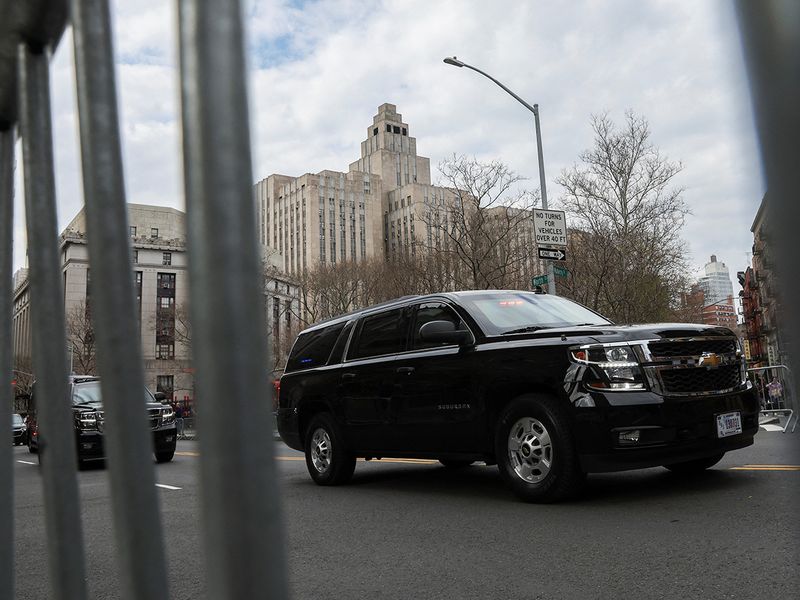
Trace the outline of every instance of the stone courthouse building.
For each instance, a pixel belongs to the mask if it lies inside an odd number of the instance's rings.
[[[390,257],[407,246],[415,252],[414,241],[424,242],[436,234],[423,224],[421,217],[432,206],[444,207],[455,198],[451,190],[431,184],[430,158],[417,155],[417,142],[395,105],[386,103],[380,106],[361,144],[361,157],[351,163],[347,172],[325,170],[315,174],[307,173],[298,177],[273,174],[256,184],[255,189],[261,243],[279,252],[283,261],[283,270],[289,274],[299,274],[318,265],[378,257]]]

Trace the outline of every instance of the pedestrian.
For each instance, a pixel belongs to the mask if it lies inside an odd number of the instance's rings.
[[[183,410],[180,404],[181,403],[177,403],[175,410],[177,433],[178,438],[181,438],[183,435],[184,429]]]
[[[782,396],[783,390],[782,385],[778,380],[777,376],[773,376],[772,381],[766,386],[768,391],[770,408],[774,409],[778,409],[782,408]]]

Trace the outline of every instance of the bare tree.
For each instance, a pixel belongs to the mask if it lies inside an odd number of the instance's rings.
[[[441,281],[443,288],[495,288],[520,287],[521,272],[529,270],[533,248],[532,231],[532,211],[537,202],[536,195],[526,190],[517,190],[517,184],[523,179],[501,162],[482,163],[473,158],[455,155],[439,164],[439,169],[453,197],[436,203],[430,200],[421,217],[425,228],[423,247],[426,254],[437,256],[433,264],[438,267],[435,273],[448,275],[449,280]]]
[[[580,154],[581,164],[564,170],[556,181],[566,189],[562,202],[572,218],[568,265],[571,275],[561,288],[564,294],[597,310],[620,322],[640,322],[670,318],[679,304],[687,260],[686,248],[680,234],[688,210],[681,197],[682,188],[671,186],[682,165],[664,158],[650,140],[651,133],[646,119],[628,111],[623,128],[619,128],[605,115],[591,117],[595,136],[594,147]]]
[[[191,351],[192,335],[192,329],[188,302],[184,302],[176,306],[174,317],[174,324],[175,340],[183,344],[189,352]]]
[[[80,301],[69,310],[66,315],[66,330],[68,346],[71,350],[73,372],[85,375],[97,375],[95,337],[92,323],[90,306],[84,301]]]
[[[29,413],[32,409],[30,400],[34,381],[33,366],[33,362],[31,356],[19,356],[15,358],[12,373],[14,384],[14,411],[17,412]]]

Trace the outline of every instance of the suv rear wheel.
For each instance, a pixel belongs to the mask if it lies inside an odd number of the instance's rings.
[[[543,395],[526,395],[513,400],[500,415],[495,432],[495,450],[498,467],[502,477],[516,495],[525,501],[542,503],[558,501],[574,494],[580,489],[585,481],[585,476],[580,467],[567,415],[555,398]]]
[[[304,446],[307,468],[312,479],[319,485],[337,485],[345,483],[352,477],[357,459],[347,451],[338,426],[330,413],[319,413],[312,418],[307,429]]]

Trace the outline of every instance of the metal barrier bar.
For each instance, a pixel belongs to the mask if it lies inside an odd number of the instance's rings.
[[[81,600],[86,598],[84,554],[76,473],[75,443],[68,394],[68,370],[66,353],[65,312],[59,259],[47,51],[31,49],[27,44],[20,44],[18,52],[19,78],[19,112],[22,141],[25,197],[30,273],[29,278],[34,368],[37,375],[37,412],[42,436],[39,449],[42,465],[48,555],[52,598],[68,600]]]
[[[797,140],[800,135],[800,113],[797,109],[797,100],[800,95],[800,29],[796,26],[800,19],[800,4],[794,0],[763,0],[759,2],[736,0],[735,5],[750,88],[752,105],[760,144],[760,155],[769,201],[770,227],[774,232],[774,270],[780,294],[784,302],[780,317],[780,333],[784,341],[800,340],[800,314],[793,309],[792,302],[800,293],[800,279],[796,276],[800,269],[800,254],[797,247],[797,232],[800,227],[800,204],[796,199],[800,181]],[[793,342],[794,350],[788,352],[788,361],[793,374],[800,373],[800,357]],[[795,403],[795,415],[798,407]]]
[[[794,383],[794,378],[792,373],[788,366],[784,365],[771,365],[773,366],[751,368],[746,371],[749,373],[754,373],[758,374],[764,372],[777,371],[784,370],[786,375],[783,378],[788,393],[789,405],[792,407],[788,409],[782,407],[778,408],[762,408],[759,414],[775,413],[779,412],[785,415],[788,413],[787,420],[783,428],[782,433],[786,433],[793,417],[796,419],[791,431],[793,434],[797,425],[797,413],[798,409]],[[763,399],[767,399],[762,397],[766,390],[761,388],[761,384],[755,381],[755,387],[759,396],[759,400]],[[783,397],[787,397],[782,395],[781,402],[783,404]]]
[[[125,597],[146,600],[168,599],[166,564],[158,499],[156,493],[151,434],[144,404],[144,375],[134,291],[129,231],[124,186],[109,9],[107,0],[73,0],[72,17],[85,205],[90,260],[93,328],[96,333],[97,355],[106,419],[105,446],[111,484],[113,515]]]
[[[277,476],[270,432],[268,357],[260,284],[260,265],[255,226],[241,5],[238,0],[178,0],[185,191],[187,207],[191,309],[196,377],[204,539],[208,574],[208,597],[217,600],[238,600],[255,594],[262,598],[285,598],[287,593],[283,530],[276,482]],[[240,430],[235,438],[230,437],[230,420],[235,419]]]
[[[12,336],[12,280],[11,276],[13,248],[13,173],[14,151],[14,127],[0,127],[0,423],[11,423],[12,408],[14,391],[11,384],[13,363]],[[13,452],[7,438],[4,444],[0,438],[0,481],[5,482],[0,488],[0,597],[11,599],[14,595],[14,534],[13,501],[14,491],[13,468]]]

